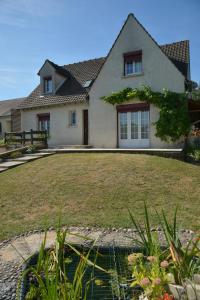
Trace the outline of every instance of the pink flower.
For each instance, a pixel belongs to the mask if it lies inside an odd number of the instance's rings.
[[[143,278],[140,282],[141,287],[142,286],[146,286],[150,284],[150,280],[147,278]]]
[[[160,265],[162,268],[167,268],[169,265],[168,261],[165,260],[161,262]]]
[[[158,259],[154,256],[149,256],[148,255],[147,260],[151,262],[154,262]]]
[[[129,255],[128,258],[128,263],[131,264],[132,264],[143,257],[143,254],[141,253],[133,253]]]
[[[161,281],[161,279],[160,278],[156,278],[153,280],[153,284],[156,285],[160,285]]]

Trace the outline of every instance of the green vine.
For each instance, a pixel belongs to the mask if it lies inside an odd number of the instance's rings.
[[[166,142],[174,142],[181,138],[189,133],[190,129],[190,121],[188,111],[188,97],[187,93],[177,93],[166,90],[163,90],[163,92],[156,92],[152,91],[150,87],[145,86],[141,89],[133,88],[126,88],[120,91],[107,96],[101,97],[105,102],[113,105],[117,104],[121,104],[131,100],[136,99],[141,101],[145,101],[158,107],[160,111],[160,115],[158,121],[152,124],[156,126],[156,136],[162,140]]]

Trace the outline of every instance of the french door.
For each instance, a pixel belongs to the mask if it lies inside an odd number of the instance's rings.
[[[118,120],[119,128],[118,132],[119,136],[119,147],[122,148],[148,148],[149,146],[149,111],[137,111],[133,112],[119,112],[118,115]]]

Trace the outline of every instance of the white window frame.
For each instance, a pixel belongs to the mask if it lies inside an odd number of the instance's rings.
[[[150,113],[148,109],[148,111],[144,111],[140,110],[140,111],[133,112],[129,111],[125,112],[119,112],[118,115],[118,136],[119,140],[118,140],[120,149],[121,148],[148,148],[150,144]],[[120,121],[126,119],[127,121],[126,123],[127,135],[123,135],[124,129],[122,128],[124,124],[125,123]],[[122,116],[123,113],[123,118]]]
[[[69,127],[77,127],[77,114],[76,110],[72,110],[74,111],[70,111],[69,114]],[[75,120],[75,122],[73,121]],[[75,119],[74,118],[75,116]]]
[[[53,91],[53,84],[52,77],[50,76],[48,77],[47,77],[43,79],[44,81],[44,92],[45,94],[52,93]]]
[[[131,60],[133,61],[129,60],[131,61],[126,61],[125,64],[125,76],[133,75],[142,74],[142,60],[140,61],[135,61]],[[139,69],[137,69],[138,63],[139,65]],[[131,67],[132,65],[132,71],[130,71]]]
[[[39,116],[38,114],[37,118],[38,126],[38,130],[44,131],[42,130],[47,130],[48,136],[50,133],[50,113],[48,118],[48,115],[47,117],[42,119],[40,114]]]

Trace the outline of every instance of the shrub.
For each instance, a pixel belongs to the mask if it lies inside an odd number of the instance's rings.
[[[192,151],[194,152],[190,155],[194,158],[195,161],[199,162],[200,160],[200,149],[196,149]]]
[[[30,147],[29,145],[26,151],[26,153],[35,153],[37,149],[38,148],[34,145],[30,145]]]
[[[21,157],[22,157],[22,153],[19,151],[14,151],[16,152],[12,152],[9,156],[10,159],[15,159]]]
[[[4,146],[5,145],[5,141],[3,137],[2,139],[0,136],[0,146]]]

